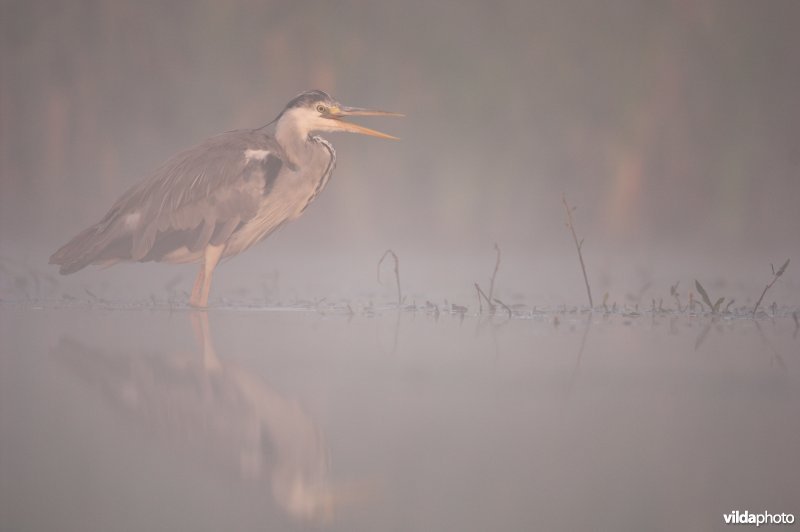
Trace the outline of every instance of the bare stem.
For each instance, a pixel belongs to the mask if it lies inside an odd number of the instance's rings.
[[[397,256],[391,249],[387,249],[382,256],[378,263],[377,268],[377,274],[378,282],[382,284],[380,276],[380,269],[381,265],[388,255],[391,255],[394,261],[394,271],[396,280],[397,294],[397,299],[398,309],[402,304],[402,300],[400,280],[399,273],[399,260]]]
[[[771,281],[766,285],[761,295],[755,305],[752,313],[754,318],[755,317],[757,310],[763,299],[768,290],[775,284],[780,277],[785,271],[790,261],[791,260],[787,259],[777,272],[773,269],[773,277]]]
[[[493,296],[496,276],[500,265],[501,257],[501,252],[499,246],[495,242],[494,247],[496,251],[496,262],[495,266],[490,282],[489,294],[487,300],[493,300]]]
[[[577,251],[584,279],[588,297],[591,309],[593,306],[593,301],[586,271],[584,260],[582,256],[582,250],[583,240],[579,241],[574,228],[572,212],[575,208],[568,205],[565,194],[562,194],[562,202],[566,211],[567,217],[567,222],[566,224],[572,235]]]
[[[483,297],[486,301],[488,307],[490,311],[494,312],[495,307],[493,303],[491,301],[486,295],[477,283],[474,283],[475,287],[479,295]]]

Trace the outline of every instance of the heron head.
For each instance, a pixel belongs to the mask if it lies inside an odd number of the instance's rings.
[[[343,106],[328,94],[319,90],[313,90],[302,93],[289,102],[277,121],[289,121],[300,130],[309,132],[316,131],[323,131],[332,132],[341,131],[357,133],[383,138],[397,140],[397,137],[385,134],[345,120],[350,116],[403,116],[402,114],[372,109]]]

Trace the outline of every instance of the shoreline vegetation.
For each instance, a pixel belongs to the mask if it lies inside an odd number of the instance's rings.
[[[694,279],[694,289],[683,294],[679,281],[669,286],[668,293],[651,298],[649,306],[641,303],[645,290],[653,288],[651,282],[641,289],[637,304],[615,302],[606,291],[600,304],[595,306],[583,251],[584,239],[578,237],[573,216],[578,207],[568,204],[566,193],[561,196],[566,215],[565,225],[575,246],[589,305],[585,306],[573,305],[538,306],[521,303],[509,305],[495,295],[503,254],[498,244],[494,244],[495,258],[494,267],[485,290],[477,280],[473,284],[477,296],[474,304],[451,301],[446,298],[441,301],[419,300],[402,293],[399,255],[389,247],[377,262],[377,283],[386,286],[383,279],[392,263],[396,300],[392,302],[359,301],[347,299],[329,301],[324,297],[314,300],[270,301],[266,294],[263,299],[212,298],[210,309],[289,311],[310,311],[337,314],[373,316],[382,311],[392,310],[433,315],[437,320],[441,314],[457,315],[462,319],[469,316],[503,316],[507,319],[529,319],[549,315],[557,325],[559,315],[573,314],[618,315],[630,318],[645,316],[708,316],[727,319],[764,319],[789,318],[794,321],[796,333],[800,328],[800,305],[779,305],[774,300],[768,304],[763,300],[777,282],[785,274],[791,261],[788,257],[777,269],[770,263],[772,277],[766,284],[755,303],[736,305],[736,299],[728,294],[713,299],[700,281]],[[160,297],[152,294],[147,298],[130,301],[118,301],[106,298],[85,286],[82,294],[56,294],[60,284],[55,276],[7,258],[0,257],[0,276],[11,290],[10,294],[0,293],[0,305],[35,308],[100,308],[108,310],[196,310],[188,305],[188,292],[176,289],[182,278],[176,275],[164,287],[167,297]]]

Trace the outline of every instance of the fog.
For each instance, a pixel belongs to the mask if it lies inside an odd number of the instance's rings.
[[[751,2],[506,2],[366,3],[175,2],[171,4],[115,2],[5,2],[2,19],[2,111],[0,235],[3,257],[52,274],[46,257],[80,230],[100,219],[116,198],[173,153],[219,132],[262,125],[272,120],[295,94],[310,88],[324,89],[346,104],[379,107],[406,113],[405,118],[361,121],[403,138],[393,142],[345,134],[328,135],[337,150],[337,167],[330,185],[303,217],[220,269],[212,298],[262,286],[261,276],[281,273],[281,287],[309,298],[385,290],[375,283],[375,263],[387,247],[398,252],[409,292],[455,297],[492,272],[495,241],[504,252],[502,293],[520,292],[546,304],[581,303],[583,289],[574,249],[564,225],[562,192],[577,209],[576,222],[595,289],[621,298],[648,281],[689,283],[694,278],[735,283],[769,277],[769,264],[798,257],[800,139],[800,63],[795,23],[800,12],[795,2],[771,2],[768,10]],[[181,274],[180,289],[189,290],[194,267],[149,265],[98,270],[91,268],[58,281],[63,290],[101,289],[120,297],[147,297]]]
[[[798,512],[798,424],[800,264],[800,3],[789,0],[455,2],[89,1],[0,1],[0,530],[718,530],[729,511]],[[118,197],[175,153],[223,131],[267,125],[298,92],[321,88],[346,105],[399,111],[404,118],[359,117],[358,123],[401,138],[396,141],[343,133],[323,134],[337,151],[336,168],[327,187],[301,217],[217,268],[207,312],[186,307],[197,266],[147,263],[88,268],[64,277],[47,260],[57,248],[103,216]],[[567,224],[566,200],[572,217],[575,241]]]

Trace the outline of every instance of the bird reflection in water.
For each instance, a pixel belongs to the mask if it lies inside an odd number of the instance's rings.
[[[269,482],[275,502],[293,518],[317,522],[330,522],[336,505],[357,498],[352,488],[334,488],[330,482],[328,450],[315,423],[296,401],[282,396],[257,375],[217,357],[209,330],[208,315],[204,312],[193,312],[191,316],[192,325],[201,348],[201,356],[173,356],[145,354],[110,354],[101,350],[88,348],[73,339],[62,339],[55,355],[98,392],[113,409],[183,451],[192,450],[205,462],[212,462],[234,472],[242,481]]]

